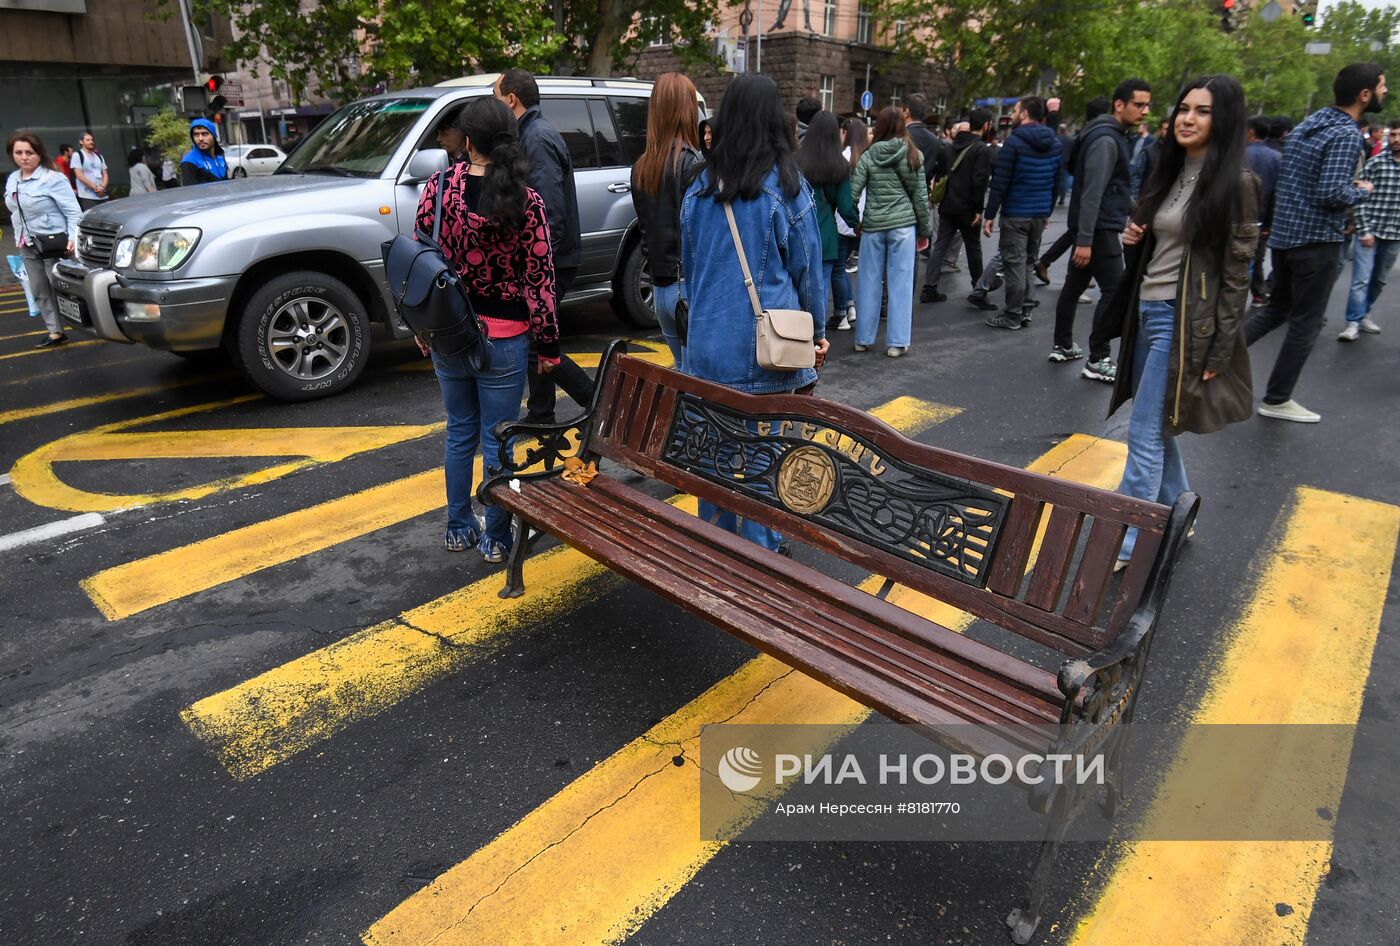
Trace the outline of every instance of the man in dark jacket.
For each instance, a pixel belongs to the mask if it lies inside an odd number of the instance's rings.
[[[998,214],[1003,214],[1000,246],[1005,282],[1006,310],[985,320],[989,327],[1016,330],[1029,323],[1034,290],[1029,280],[1047,219],[1052,211],[1055,183],[1061,159],[1060,144],[1054,130],[1042,124],[1046,113],[1044,99],[1029,95],[1014,106],[1011,118],[1014,128],[997,155],[984,214],[984,234],[991,236]]]
[[[799,145],[804,141],[808,126],[817,113],[822,110],[821,102],[815,98],[808,96],[800,99],[796,105],[794,114],[796,118],[796,135]]]
[[[1260,241],[1253,266],[1251,288],[1254,305],[1262,305],[1268,300],[1264,272],[1268,237],[1272,222],[1275,194],[1283,156],[1268,145],[1270,121],[1262,116],[1249,119],[1247,135],[1247,163],[1260,180]]]
[[[992,172],[993,158],[991,148],[983,142],[983,135],[992,122],[992,114],[984,109],[975,109],[969,117],[969,130],[958,133],[952,144],[954,155],[943,200],[938,206],[937,238],[930,255],[926,272],[926,281],[919,301],[924,303],[945,301],[947,297],[937,289],[944,260],[956,236],[961,234],[967,255],[970,278],[975,287],[983,272],[980,229],[981,211]]]
[[[556,281],[556,308],[564,298],[575,277],[581,261],[581,232],[571,155],[560,133],[540,112],[538,84],[528,71],[513,68],[498,78],[494,91],[496,96],[510,108],[517,119],[521,146],[527,162],[530,187],[538,193],[545,206],[550,230]],[[529,393],[526,420],[532,423],[554,423],[555,385],[563,388],[575,402],[586,407],[592,400],[593,382],[589,375],[566,355],[548,377],[541,373],[537,354],[532,348],[528,365]]]
[[[1048,360],[1061,363],[1083,358],[1084,352],[1073,340],[1075,319],[1079,298],[1093,280],[1099,285],[1100,295],[1090,335],[1089,362],[1081,373],[1084,378],[1113,383],[1117,369],[1111,358],[1111,341],[1118,333],[1105,317],[1124,270],[1121,237],[1132,209],[1130,168],[1133,148],[1128,136],[1134,134],[1151,106],[1151,87],[1140,78],[1129,78],[1120,83],[1112,95],[1112,111],[1091,121],[1078,136],[1070,161],[1074,182],[1067,223],[1075,234],[1073,254],[1057,304],[1054,343]]]
[[[1272,252],[1274,283],[1268,306],[1255,310],[1244,327],[1248,345],[1286,324],[1287,331],[1258,410],[1260,416],[1301,423],[1318,423],[1320,416],[1293,400],[1293,390],[1322,327],[1329,297],[1340,272],[1351,210],[1370,198],[1374,184],[1356,178],[1364,144],[1356,123],[1363,114],[1381,112],[1388,87],[1380,67],[1373,64],[1352,64],[1341,70],[1334,81],[1334,106],[1315,111],[1289,134],[1278,181],[1269,246]]]
[[[948,153],[950,149],[946,140],[925,125],[924,120],[927,113],[927,102],[924,96],[916,93],[906,99],[902,109],[906,124],[906,131],[923,155],[924,180],[926,186],[936,176],[943,176],[947,174]]]

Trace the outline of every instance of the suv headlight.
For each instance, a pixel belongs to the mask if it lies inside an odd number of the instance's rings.
[[[193,250],[201,234],[200,229],[190,228],[154,230],[142,236],[135,246],[134,257],[134,268],[140,272],[167,271],[175,269],[185,261]]]
[[[117,268],[126,268],[131,266],[137,243],[136,237],[129,236],[123,238],[117,243],[113,259],[113,265]]]

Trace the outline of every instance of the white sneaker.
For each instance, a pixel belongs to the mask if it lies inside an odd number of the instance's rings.
[[[1366,316],[1359,322],[1360,331],[1369,334],[1381,334],[1382,328],[1368,316]]]
[[[1257,412],[1261,416],[1301,423],[1318,423],[1321,419],[1320,415],[1307,409],[1291,399],[1281,404],[1273,405],[1261,403]]]
[[[838,331],[850,331],[853,327],[853,320],[849,312],[845,312],[840,318],[834,328]]]
[[[1078,304],[1089,304],[1093,302],[1093,298],[1086,292],[1080,295],[1078,299]]]
[[[1351,342],[1359,339],[1359,324],[1355,322],[1347,322],[1345,327],[1342,332],[1338,335],[1338,340],[1344,342]]]

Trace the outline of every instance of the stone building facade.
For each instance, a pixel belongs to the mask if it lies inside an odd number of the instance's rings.
[[[776,81],[789,111],[805,95],[821,100],[826,108],[842,116],[859,112],[861,95],[868,87],[874,98],[872,113],[918,91],[930,101],[931,121],[957,111],[957,104],[948,102],[946,84],[933,66],[913,64],[896,58],[892,48],[900,31],[897,25],[882,26],[872,20],[859,0],[809,0],[809,17],[805,16],[800,2],[794,0],[779,30],[766,29],[762,39],[761,68],[758,63],[756,22],[745,42],[745,66],[748,71],[760,71]],[[631,74],[647,80],[669,71],[686,71],[714,111],[733,74],[717,68],[684,66],[670,44],[658,43],[642,51]],[[732,10],[715,32],[716,37],[740,37],[739,10]],[[774,2],[765,6],[765,26],[775,26],[780,4]]]

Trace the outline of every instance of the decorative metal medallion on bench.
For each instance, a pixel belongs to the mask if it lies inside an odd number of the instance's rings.
[[[750,396],[630,357],[619,341],[605,353],[592,405],[574,422],[554,425],[502,424],[497,431],[502,453],[478,495],[512,513],[516,532],[502,597],[524,594],[523,564],[532,541],[547,532],[676,605],[892,719],[912,723],[943,746],[985,757],[1002,749],[1103,754],[1109,761],[1105,807],[1112,812],[1120,799],[1127,733],[1167,587],[1199,501],[1187,492],[1171,508],[911,441],[866,413],[813,396]],[[606,467],[595,477],[562,474],[572,458],[587,463],[607,461],[784,534],[886,579],[880,595],[870,595],[806,564],[766,550],[622,481]],[[1072,820],[1098,793],[1070,785],[1030,784],[1017,778],[1033,810],[1050,816],[1025,902],[1006,920],[1017,944],[1034,936],[1060,845]],[[1012,639],[1002,649],[884,600],[895,582],[1041,647],[1045,657],[1030,660]],[[1140,530],[1127,567],[1117,579],[1113,567],[1129,527]]]
[[[813,419],[744,414],[686,393],[679,398],[663,458],[672,465],[900,557],[980,588],[986,582],[986,569],[1009,499],[975,484],[884,457],[862,439]]]

